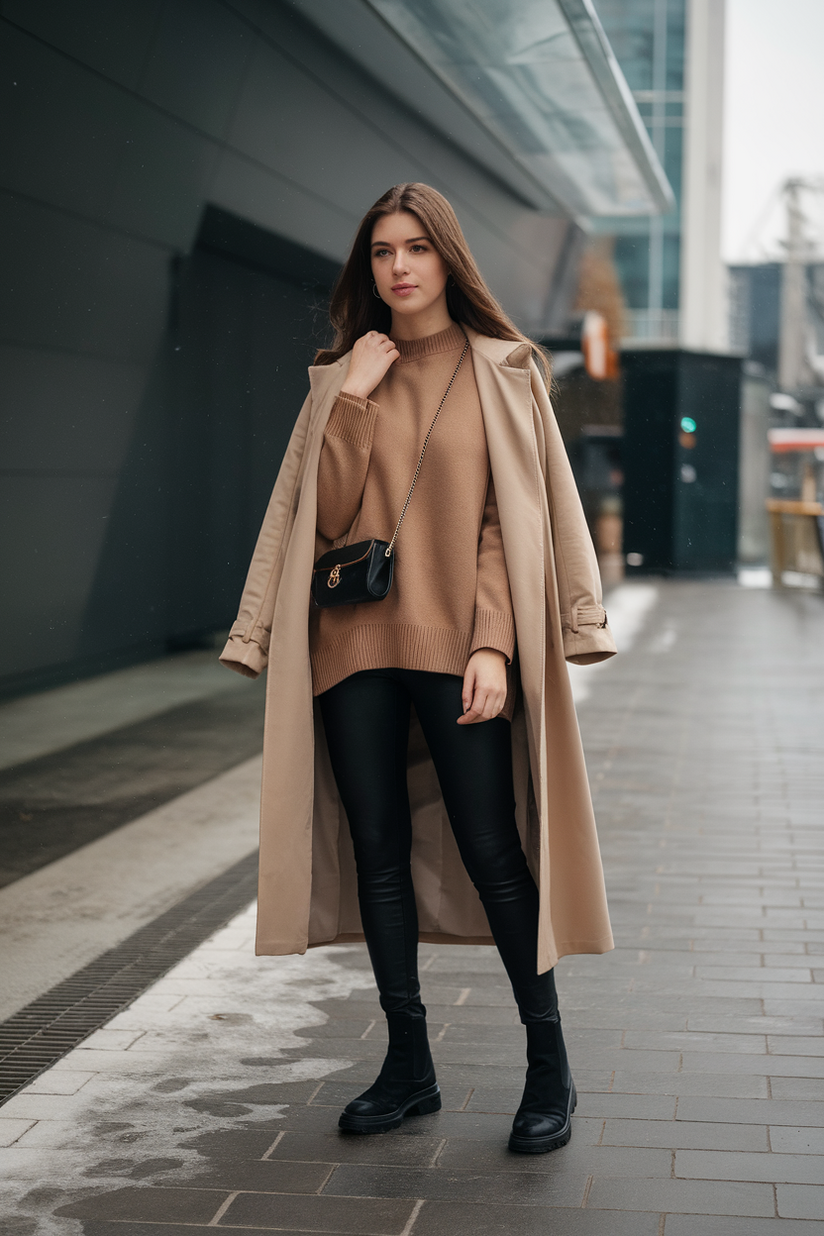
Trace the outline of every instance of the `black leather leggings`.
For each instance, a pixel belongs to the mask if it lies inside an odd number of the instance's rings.
[[[509,722],[501,718],[460,727],[462,678],[452,675],[395,668],[356,672],[319,697],[333,771],[349,821],[357,863],[359,903],[366,940],[384,1011],[423,1016],[417,967],[418,921],[410,867],[412,831],[406,772],[411,700],[417,712],[438,776],[446,807],[463,862],[481,898],[524,1023],[552,1018],[557,1009],[553,972],[537,975],[538,894],[521,847],[515,820]]]

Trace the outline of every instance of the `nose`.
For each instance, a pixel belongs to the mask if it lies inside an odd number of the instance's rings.
[[[399,249],[396,251],[393,263],[393,274],[396,278],[402,276],[408,269],[408,265],[407,256],[405,250]]]

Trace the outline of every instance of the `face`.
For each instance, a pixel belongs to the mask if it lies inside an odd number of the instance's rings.
[[[395,314],[410,315],[427,310],[445,297],[448,268],[430,240],[422,223],[413,213],[403,212],[383,217],[376,222],[372,233],[371,254],[372,274],[380,296]]]

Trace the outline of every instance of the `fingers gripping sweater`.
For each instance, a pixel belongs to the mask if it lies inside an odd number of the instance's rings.
[[[314,694],[320,694],[353,672],[371,668],[394,667],[463,675],[470,654],[483,647],[500,650],[511,662],[516,644],[509,586],[480,405],[469,351],[430,438],[421,472],[395,547],[395,572],[391,590],[383,601],[310,610],[310,646]],[[404,503],[426,433],[461,354],[465,335],[455,324],[447,330],[420,340],[396,343],[400,354],[368,401],[344,394],[337,397],[327,424],[318,472],[317,556],[334,546],[372,538],[390,540]],[[503,715],[512,717],[513,693],[511,687]]]

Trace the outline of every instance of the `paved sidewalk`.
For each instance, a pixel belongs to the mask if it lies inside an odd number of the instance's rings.
[[[361,946],[315,950],[304,958],[256,959],[250,955],[248,912],[182,962],[125,1012],[0,1109],[0,1171],[6,1180],[3,1235],[168,1236],[206,1230],[352,1233],[380,1236],[779,1236],[824,1235],[824,760],[824,600],[819,596],[744,590],[731,583],[658,583],[658,597],[632,650],[587,677],[580,714],[594,790],[618,948],[606,957],[567,958],[558,969],[564,1023],[580,1097],[570,1146],[538,1158],[509,1155],[504,1145],[523,1079],[523,1036],[497,956],[491,949],[422,947],[423,980],[445,1109],[382,1137],[342,1138],[335,1129],[339,1108],[372,1079],[383,1049],[379,1012]]]

